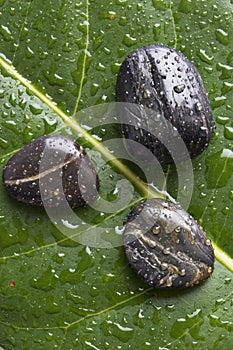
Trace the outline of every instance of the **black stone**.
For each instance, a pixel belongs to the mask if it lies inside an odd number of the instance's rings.
[[[140,112],[133,109],[126,105],[125,109],[120,108],[119,112],[122,122],[123,133],[125,137],[145,145],[161,162],[166,163],[170,162],[174,156],[174,148],[176,145],[176,141],[172,139],[171,134],[176,137],[178,131],[179,136],[184,142],[191,157],[195,157],[206,149],[214,133],[215,125],[208,96],[202,80],[197,70],[193,64],[179,52],[173,49],[163,45],[152,45],[137,49],[126,57],[122,64],[118,75],[116,89],[116,101],[136,104],[140,106]],[[183,151],[178,149],[178,153]],[[168,123],[171,127],[169,130]]]
[[[4,168],[3,175],[3,182],[8,193],[18,201],[41,207],[47,205],[51,207],[58,207],[68,202],[71,207],[79,206],[89,202],[96,197],[99,186],[98,178],[93,165],[83,149],[79,144],[68,138],[60,135],[42,136],[33,141],[17,152],[7,163]],[[62,189],[64,195],[62,196],[58,188]],[[42,156],[47,158],[41,163]],[[41,186],[44,192],[42,197],[41,190]]]
[[[154,198],[141,202],[132,209],[127,221],[124,232],[124,244],[126,256],[130,264],[135,271],[142,279],[147,284],[156,288],[184,288],[195,285],[209,277],[213,271],[214,265],[214,251],[211,243],[202,229],[197,223],[180,205],[161,199]]]

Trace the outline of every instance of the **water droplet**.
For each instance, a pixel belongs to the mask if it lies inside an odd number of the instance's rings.
[[[171,276],[169,276],[166,282],[166,286],[169,287],[171,287],[173,283],[172,279],[174,278]]]
[[[100,61],[98,64],[97,62],[96,69],[98,71],[105,71],[106,69],[106,68]]]
[[[195,105],[195,107],[197,111],[201,111],[203,108],[201,103],[199,102],[198,101]]]
[[[183,84],[179,84],[181,85],[174,86],[173,88],[176,93],[180,93],[184,91],[185,87],[185,85]]]
[[[231,177],[233,172],[233,151],[225,148],[225,149],[214,154],[206,158],[206,162],[207,168],[205,176],[206,176],[207,182],[207,187],[210,188],[219,188],[223,187],[227,184]]]
[[[137,39],[134,37],[133,37],[129,34],[125,34],[124,39],[123,37],[123,42],[126,46],[130,47],[135,44]]]
[[[91,96],[95,96],[97,92],[99,89],[99,84],[95,83],[92,83],[90,90],[90,92]]]
[[[163,249],[163,254],[167,255],[170,254],[170,249],[171,248],[167,247]]]
[[[218,28],[220,29],[217,29],[215,30],[216,38],[221,44],[226,45],[228,44],[229,40],[229,36],[227,32],[222,29]]]
[[[159,40],[161,31],[161,25],[160,23],[155,23],[157,24],[154,24],[153,29],[154,39],[156,43],[158,40]]]
[[[109,48],[105,47],[104,46],[103,51],[104,53],[108,55],[112,52],[111,51]]]
[[[222,90],[222,94],[225,94],[233,89],[233,83],[228,82],[224,81],[223,84]]]
[[[51,114],[45,115],[43,115],[41,119],[42,120],[44,121],[44,133],[46,134],[50,134],[55,130],[58,125],[58,120],[55,115]]]
[[[229,193],[229,197],[232,201],[233,199],[233,191],[232,189]]]
[[[205,21],[201,21],[197,24],[199,24],[200,29],[204,29],[207,25],[207,22]]]
[[[3,149],[7,149],[9,145],[9,142],[1,137],[0,138],[0,147]]]
[[[227,96],[216,96],[212,102],[212,107],[215,108],[219,107],[225,104],[227,98],[225,97]]]
[[[33,57],[34,55],[34,51],[28,46],[27,45],[25,52],[26,56],[29,58]]]
[[[212,64],[213,62],[214,56],[209,56],[204,49],[200,49],[198,53],[198,54],[202,61],[208,64]]]
[[[2,121],[2,125],[6,127],[7,129],[11,130],[17,134],[19,134],[19,128],[17,124],[14,120],[7,120],[3,122]]]
[[[216,121],[218,123],[224,125],[229,121],[229,117],[221,116],[217,116]]]
[[[163,271],[168,269],[168,264],[164,262],[164,263],[161,264],[161,270],[163,270]]]
[[[55,276],[54,270],[53,270],[50,268],[47,269],[49,270],[42,272],[42,274],[38,277],[34,277],[34,278],[30,280],[30,283],[33,288],[39,289],[45,291],[49,291],[55,288],[56,284],[58,280]]]
[[[119,21],[119,25],[123,26],[127,25],[127,17],[123,16],[121,17],[120,17]]]
[[[72,49],[72,47],[71,47],[69,42],[65,42],[62,46],[62,50],[65,52],[70,52]]]
[[[159,234],[161,229],[159,225],[154,225],[156,226],[153,226],[152,230],[153,234],[157,235],[158,234]]]
[[[232,66],[223,64],[219,62],[218,64],[217,62],[217,70],[222,71],[222,73],[220,77],[221,79],[225,79],[233,77],[232,76],[233,68]]]
[[[0,98],[3,98],[5,95],[5,90],[0,88]]]
[[[232,279],[228,277],[227,276],[224,280],[224,284],[230,284],[232,281]]]
[[[120,341],[124,343],[128,343],[131,339],[134,333],[134,329],[128,326],[127,322],[126,321],[122,321],[120,324],[118,320],[118,322],[114,322],[110,320],[105,320],[101,325],[101,327],[106,334],[110,334],[115,337]]]
[[[62,308],[62,305],[57,303],[58,302],[55,302],[54,298],[56,298],[52,295],[50,295],[46,297],[46,305],[45,312],[48,314],[55,314],[60,312]]]
[[[89,292],[91,297],[95,297],[99,295],[100,294],[100,290],[95,286],[91,286],[90,291]]]
[[[1,25],[0,28],[0,32],[5,40],[8,41],[12,40],[12,34],[10,30],[7,26],[3,25]]]
[[[222,213],[225,215],[229,214],[229,210],[230,210],[228,206],[226,206],[222,209]]]
[[[186,274],[186,270],[185,269],[181,269],[179,272],[180,276],[185,276]]]
[[[9,97],[9,101],[13,107],[15,107],[17,103],[17,98],[15,94],[16,93],[11,93]]]
[[[29,106],[29,107],[31,111],[34,115],[38,115],[42,113],[43,109],[40,104],[35,103],[31,103]]]
[[[117,0],[114,2],[118,5],[126,5],[128,2],[128,0]]]
[[[50,69],[46,71],[43,71],[43,74],[48,81],[50,85],[55,86],[59,86],[63,87],[64,85],[64,80],[61,76],[57,74],[57,66],[54,64],[48,68]]]
[[[52,260],[58,263],[63,263],[65,255],[64,253],[55,253],[57,254],[53,255],[52,259],[54,259]]]
[[[232,140],[233,140],[233,127],[227,126],[225,126],[224,131],[224,135],[227,139]]]
[[[205,192],[201,192],[199,196],[201,197],[199,198],[202,198],[206,197],[206,193]]]
[[[211,245],[211,242],[208,238],[205,242],[206,245],[209,246]]]

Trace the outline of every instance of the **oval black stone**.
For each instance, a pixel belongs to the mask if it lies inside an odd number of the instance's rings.
[[[194,65],[178,51],[163,45],[152,45],[140,48],[128,55],[122,64],[118,75],[116,89],[116,102],[135,103],[146,109],[139,113],[132,110],[128,107],[120,111],[123,128],[123,133],[125,137],[145,145],[160,161],[166,163],[171,161],[171,152],[174,147],[174,143],[169,143],[170,136],[164,121],[170,122],[175,136],[178,133],[184,142],[191,157],[194,157],[206,149],[214,133],[215,125],[208,96],[202,80]],[[159,136],[163,132],[166,142],[161,141]],[[134,125],[130,125],[132,121]]]
[[[141,202],[132,209],[127,221],[124,232],[124,244],[126,256],[131,266],[142,279],[146,283],[156,288],[184,288],[192,286],[209,277],[213,271],[214,265],[214,251],[211,242],[206,236],[203,230],[191,216],[177,204],[161,199],[154,198]]]
[[[79,206],[92,201],[96,197],[99,185],[98,178],[94,167],[89,158],[83,149],[79,144],[68,138],[60,135],[42,136],[33,141],[17,152],[7,163],[4,168],[3,175],[3,179],[5,187],[8,193],[18,201],[33,205],[42,207],[47,205],[51,207],[56,207],[68,202],[71,207]],[[40,189],[43,188],[43,196]],[[45,157],[42,162],[42,156]]]

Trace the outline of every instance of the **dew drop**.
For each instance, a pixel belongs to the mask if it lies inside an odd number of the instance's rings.
[[[172,285],[172,276],[169,276],[169,277],[166,282],[166,286],[169,287],[173,286]]]
[[[232,201],[233,199],[233,191],[232,189],[229,193],[229,197]]]
[[[208,247],[209,246],[211,245],[211,241],[208,239],[206,239],[205,243]]]
[[[229,40],[229,36],[227,32],[222,29],[218,28],[220,29],[216,29],[215,34],[216,34],[216,38],[221,44],[226,45],[228,44]]]
[[[212,64],[213,62],[214,56],[209,56],[204,49],[200,49],[200,52],[199,50],[198,54],[202,61],[208,64]]]
[[[226,206],[222,209],[222,213],[225,215],[229,214],[230,209],[228,208],[230,207]]]
[[[124,38],[123,39],[123,43],[128,47],[130,47],[135,44],[137,39],[135,38],[137,37],[133,37],[129,34],[125,34]]]
[[[179,272],[180,276],[185,276],[186,275],[186,271],[187,270],[183,269]]]
[[[163,249],[163,254],[167,255],[170,254],[170,249],[171,248],[167,247]]]
[[[168,264],[164,262],[164,263],[161,264],[161,270],[163,270],[163,271],[168,269]]]
[[[91,86],[90,90],[91,96],[95,96],[97,92],[99,89],[99,84],[95,83],[94,82]]]
[[[222,79],[230,78],[232,77],[233,67],[229,65],[222,64],[220,61],[218,64],[217,62],[217,69],[221,71],[222,71],[222,75],[219,77]]]
[[[225,81],[224,81],[222,89],[222,93],[224,94],[232,90],[233,88],[233,83],[232,83]]]
[[[216,121],[219,125],[220,124],[224,125],[229,121],[229,117],[223,116],[217,116]]]
[[[98,71],[105,71],[106,69],[106,68],[100,61],[98,64],[97,62],[96,69]]]
[[[160,229],[161,230],[159,225],[155,225],[152,230],[153,234],[155,234],[156,235],[160,233]]]
[[[42,113],[43,109],[42,109],[41,105],[34,103],[32,104],[30,104],[29,107],[31,111],[34,115],[38,115]]]
[[[201,103],[199,102],[197,102],[195,106],[195,107],[197,111],[201,111],[203,108]]]
[[[9,145],[9,142],[1,137],[0,138],[0,147],[3,149],[7,149]]]
[[[160,23],[156,23],[156,25],[155,23],[153,27],[154,41],[158,41],[160,36],[161,30],[161,25]]]
[[[230,139],[228,140],[233,140],[233,127],[229,126],[225,126],[224,130],[224,134],[225,138]]]
[[[173,88],[176,93],[180,93],[184,91],[185,87],[185,85],[183,84],[179,84],[181,85],[174,86]]]

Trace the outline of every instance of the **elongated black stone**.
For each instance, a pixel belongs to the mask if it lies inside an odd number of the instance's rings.
[[[126,57],[122,64],[118,75],[116,89],[116,102],[133,103],[145,108],[143,111],[135,112],[128,107],[120,111],[123,128],[123,133],[125,137],[145,145],[160,161],[165,163],[170,162],[172,157],[170,153],[174,148],[174,142],[170,142],[171,136],[171,132],[164,121],[170,122],[173,128],[172,134],[175,135],[178,133],[184,142],[191,157],[194,157],[206,149],[214,133],[215,125],[208,96],[202,80],[193,63],[176,50],[163,45],[152,45],[137,49]],[[164,137],[160,138],[161,133]]]
[[[85,152],[81,146],[69,138],[59,135],[53,135],[49,136],[44,136],[37,139],[27,145],[16,153],[7,163],[4,168],[3,175],[3,179],[5,187],[8,193],[18,201],[37,206],[45,206],[56,207],[62,205],[67,201],[71,207],[79,206],[89,202],[96,197],[99,185],[98,178],[93,165]],[[42,162],[42,156],[46,158]],[[43,195],[41,192],[41,187],[43,190]]]

